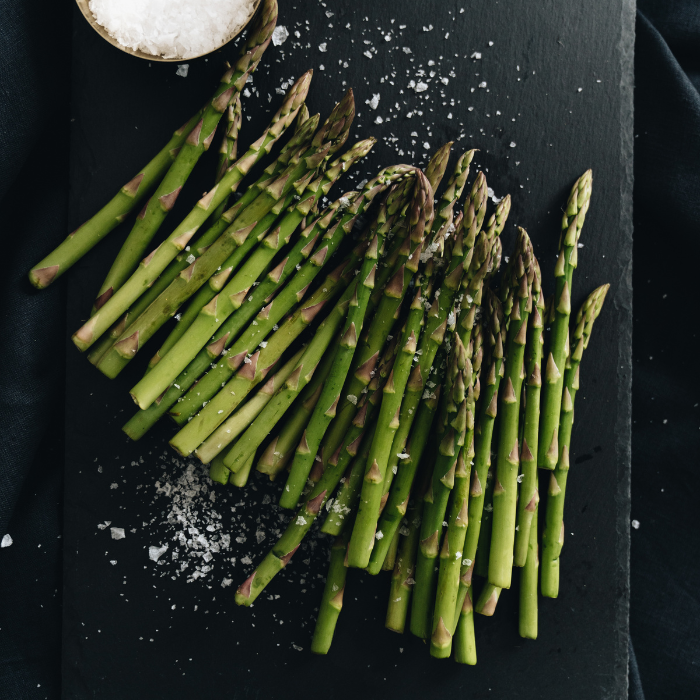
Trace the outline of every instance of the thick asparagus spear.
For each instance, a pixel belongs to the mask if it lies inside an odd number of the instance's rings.
[[[530,520],[528,550],[526,562],[521,571],[520,580],[519,609],[519,633],[521,637],[533,640],[537,638],[538,630],[538,593],[537,589],[539,568],[538,521],[538,505],[536,502]]]
[[[493,521],[489,561],[489,582],[498,587],[507,589],[511,586],[517,509],[518,477],[520,459],[519,434],[520,401],[524,376],[524,359],[528,321],[533,303],[533,285],[536,270],[531,242],[526,232],[521,228],[509,272],[511,273],[509,300],[503,304],[512,307],[507,337],[505,374],[501,390],[498,412],[500,417],[493,503]]]
[[[293,356],[262,385],[258,391],[229,418],[227,422],[220,426],[220,435],[214,433],[208,440],[204,442],[196,452],[197,457],[205,464],[209,464],[224,448],[238,437],[249,423],[255,419],[271,400],[277,390],[282,386],[294,369],[297,363],[303,354],[306,346],[302,346]],[[226,445],[222,444],[226,439]]]
[[[348,535],[344,533],[335,539],[331,550],[329,567],[311,645],[311,651],[316,654],[324,655],[328,653],[331,645],[337,622],[343,603],[343,597],[348,569],[345,565],[345,556],[347,545]]]
[[[567,357],[566,348],[571,308],[572,280],[574,270],[577,265],[579,237],[590,202],[592,183],[592,174],[590,170],[580,177],[573,186],[562,220],[562,231],[559,244],[560,253],[555,269],[555,290],[553,304],[554,321],[551,325],[550,346],[544,370],[544,379],[541,398],[541,415],[539,431],[537,463],[538,467],[552,470],[556,467],[559,451],[558,429],[563,389],[563,376]]]
[[[250,147],[248,152],[231,167],[224,178],[200,200],[170,236],[142,261],[136,271],[90,320],[74,334],[73,339],[78,349],[85,350],[108,329],[149,286],[188,243],[209,215],[230,192],[232,180],[237,185],[243,174],[248,172],[256,160],[269,150],[274,142],[293,121],[308,91],[310,75],[306,74],[292,88],[272,126]],[[348,95],[334,111],[329,121],[316,135],[309,150],[314,152],[301,157],[297,165],[290,165],[286,172],[265,188],[255,201],[239,213],[229,227],[230,233],[226,238],[232,240],[228,247],[222,245],[220,262],[224,261],[238,240],[244,239],[257,222],[291,191],[295,184],[317,168],[332,147],[334,140],[327,138],[331,129],[339,124],[350,125],[345,110],[352,112],[352,95]],[[344,142],[345,131],[339,139]]]
[[[475,611],[479,614],[486,616],[493,616],[499,599],[502,588],[495,586],[487,581],[486,581],[477,600]]]
[[[226,320],[244,303],[249,290],[281,249],[287,245],[311,207],[330,186],[358,159],[364,157],[373,144],[373,139],[358,144],[324,174],[317,183],[311,185],[302,193],[300,198],[253,252],[245,263],[226,283],[221,290],[200,312],[196,320],[174,346],[131,391],[132,396],[142,409],[146,408],[169,387],[179,374],[195,357]],[[178,301],[206,280],[207,270],[195,271],[188,281],[176,280],[150,308],[147,313],[123,333],[125,339],[139,332],[139,342],[143,343],[168,317],[166,311],[171,314],[176,310]],[[298,259],[307,259],[313,250],[316,236],[321,232],[315,227],[307,227],[300,235],[292,254]],[[314,266],[316,274],[329,252],[327,244],[317,252],[319,259]],[[282,275],[289,262],[286,258],[278,264],[270,276]],[[226,275],[233,266],[228,266],[220,275]],[[255,246],[253,232],[247,239]],[[207,252],[200,260],[203,266]],[[238,250],[247,247],[248,240]],[[344,233],[341,229],[338,238],[342,238]]]
[[[225,212],[193,243],[187,246],[166,268],[148,290],[144,292],[119,321],[92,346],[88,359],[95,366],[128,325],[145,311],[150,305],[169,285],[178,275],[190,265],[192,259],[201,256],[212,243],[226,230],[237,214],[255,200],[270,179],[279,176],[287,166],[292,155],[303,146],[308,146],[318,125],[319,115],[314,115],[302,125],[287,142],[277,160],[267,167],[259,179],[248,187],[236,204]],[[291,203],[292,194],[287,196],[286,204]],[[154,365],[159,358],[156,352],[156,357],[150,361]]]
[[[310,382],[305,387],[294,407],[278,434],[270,442],[258,461],[257,471],[268,475],[272,481],[286,466],[293,455],[294,450],[320,396],[321,389],[330,371],[335,355],[335,348],[324,355]]]
[[[539,501],[539,493],[536,486],[537,478],[537,468],[536,461],[540,406],[541,374],[541,365],[543,341],[543,331],[544,298],[542,290],[536,293],[535,284],[541,278],[538,265],[533,286],[534,305],[529,321],[528,341],[526,348],[526,371],[527,383],[523,391],[524,405],[520,462],[520,490],[518,498],[518,512],[513,564],[519,568],[525,565],[529,555],[531,523]]]
[[[112,265],[94,303],[94,311],[98,310],[122,285],[134,271],[145,254],[149,245],[168,214],[174,206],[179,194],[200,157],[210,146],[222,115],[244,87],[248,77],[254,71],[270,41],[277,21],[277,0],[264,0],[255,27],[251,32],[234,67],[225,72],[212,100],[207,106],[200,121],[185,141],[172,165],[138,217]]]
[[[591,293],[582,306],[577,316],[569,362],[565,371],[563,399],[559,429],[559,456],[557,466],[550,476],[548,495],[545,512],[545,523],[542,537],[541,582],[541,592],[544,597],[554,598],[558,596],[559,584],[559,563],[564,533],[563,510],[569,466],[570,443],[574,417],[574,403],[579,384],[579,369],[583,351],[587,347],[594,322],[600,313],[609,285],[605,284]]]
[[[371,291],[374,287],[377,261],[387,231],[386,226],[380,226],[366,254],[358,279],[356,294],[350,305],[342,336],[333,366],[310,421],[297,448],[285,489],[280,500],[280,505],[287,508],[293,508],[300,496],[310,472],[322,439],[336,411],[341,391],[348,373],[362,328]],[[412,208],[414,212],[411,216],[411,237],[422,240],[424,234],[427,209],[428,215],[432,214],[432,191],[430,184],[422,173],[417,172]],[[417,211],[418,206],[424,208],[422,214]]]
[[[401,404],[415,354],[423,323],[424,311],[420,285],[418,285],[400,344],[400,349],[392,374],[384,388],[384,393],[378,419],[377,429],[365,468],[358,511],[348,549],[348,565],[352,567],[364,568],[368,565],[371,552],[375,539],[375,535],[382,539],[384,534],[377,531],[377,526],[389,454],[399,422]]]

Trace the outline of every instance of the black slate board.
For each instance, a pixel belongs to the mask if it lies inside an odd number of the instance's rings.
[[[161,523],[170,498],[154,494],[165,473],[175,481],[187,468],[166,448],[172,425],[160,425],[138,444],[130,443],[119,430],[134,408],[126,392],[140,376],[150,351],[144,351],[115,382],[107,380],[70,346],[67,370],[64,624],[64,694],[66,698],[276,698],[321,693],[340,698],[362,693],[401,698],[460,692],[477,698],[626,698],[627,656],[631,310],[631,222],[633,2],[627,0],[601,4],[501,1],[380,3],[358,0],[350,4],[282,1],[279,22],[291,31],[287,43],[269,50],[253,83],[261,95],[245,100],[242,140],[250,143],[280,99],[274,88],[312,66],[316,71],[308,104],[325,115],[347,86],[354,87],[359,113],[351,138],[381,137],[371,156],[344,181],[346,190],[382,165],[403,161],[424,164],[429,153],[448,139],[457,140],[453,154],[472,146],[481,149],[475,161],[497,195],[513,194],[513,210],[503,241],[508,252],[518,223],[529,230],[550,289],[561,206],[574,179],[589,166],[595,171],[593,203],[586,222],[573,294],[576,306],[597,285],[610,280],[612,288],[583,365],[575,428],[560,598],[541,602],[539,641],[526,642],[517,635],[517,588],[502,595],[495,618],[477,618],[478,665],[472,669],[431,659],[423,643],[407,634],[400,637],[382,627],[389,579],[351,574],[333,648],[328,658],[316,658],[308,651],[329,541],[317,538],[268,589],[278,600],[261,599],[251,611],[234,606],[233,590],[252,567],[239,561],[247,554],[256,562],[271,544],[271,533],[258,545],[252,529],[202,578],[188,584],[164,555],[159,565],[148,559],[148,548],[166,543],[171,532]],[[94,212],[206,98],[217,81],[223,60],[237,55],[233,45],[211,57],[190,62],[188,78],[177,77],[175,65],[144,62],[121,53],[102,41],[76,13],[73,38],[71,223],[77,225]],[[68,334],[79,326],[124,234],[125,226],[84,259],[69,276]],[[264,517],[263,530],[278,516],[264,501],[281,487],[254,477],[246,492],[218,489],[214,508],[237,537],[242,501]],[[211,181],[213,154],[196,169],[167,226],[172,226]],[[408,86],[419,69],[436,72],[422,94]],[[112,540],[104,521],[127,531],[124,540]],[[376,112],[365,103],[377,92],[381,97]]]

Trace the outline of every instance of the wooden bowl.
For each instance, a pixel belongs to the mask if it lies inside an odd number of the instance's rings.
[[[201,57],[220,49],[241,33],[251,20],[260,5],[261,0],[255,0],[251,14],[239,29],[226,39],[221,46],[215,48],[208,52],[194,56],[175,58],[165,58],[129,48],[120,44],[117,40],[110,35],[102,25],[98,24],[89,7],[89,0],[76,0],[78,6],[83,15],[93,29],[104,39],[112,45],[124,52],[137,57],[151,61],[181,63]]]

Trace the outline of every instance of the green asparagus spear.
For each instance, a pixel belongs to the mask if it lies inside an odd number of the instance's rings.
[[[559,451],[558,429],[563,389],[563,377],[566,359],[566,347],[571,307],[572,282],[573,272],[577,265],[579,237],[589,207],[592,185],[592,173],[589,169],[574,183],[562,220],[562,231],[559,245],[560,253],[555,269],[555,290],[553,306],[554,320],[551,326],[550,350],[544,370],[544,383],[542,389],[537,463],[538,467],[553,470],[557,463]]]
[[[537,638],[538,630],[538,593],[537,589],[539,566],[538,523],[538,505],[536,502],[530,520],[528,550],[526,562],[521,571],[520,580],[519,609],[519,633],[521,637],[533,640]]]
[[[545,515],[545,523],[542,538],[541,583],[541,592],[544,597],[554,598],[558,596],[559,584],[559,565],[564,533],[563,511],[569,466],[569,459],[571,436],[574,418],[574,403],[579,384],[579,369],[583,351],[587,347],[594,322],[600,313],[609,285],[603,285],[592,292],[582,306],[577,316],[569,362],[565,370],[563,399],[559,429],[559,455],[557,465],[550,477]]]

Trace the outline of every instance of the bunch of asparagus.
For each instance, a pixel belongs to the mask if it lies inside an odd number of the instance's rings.
[[[265,132],[238,158],[242,89],[268,45],[277,17],[277,0],[265,0],[238,62],[226,71],[212,99],[179,130],[161,152],[104,207],[29,273],[38,288],[49,285],[145,201],[96,298],[89,319],[73,336],[73,341],[106,376],[115,377],[173,315],[179,319],[130,393],[140,409],[123,428],[132,439],[139,439],[166,413],[180,428],[169,443],[182,455],[197,455],[216,482],[244,487],[254,467],[272,480],[288,470],[279,505],[297,512],[278,542],[236,592],[237,603],[250,606],[289,560],[321,514],[321,531],[336,538],[311,649],[324,655],[330,649],[349,568],[392,572],[386,627],[403,633],[410,609],[410,632],[429,641],[432,656],[476,663],[473,611],[493,616],[502,588],[510,589],[513,567],[520,567],[520,634],[537,637],[537,579],[541,568],[541,595],[556,598],[563,536],[563,510],[579,366],[608,287],[594,290],[570,325],[573,269],[577,266],[578,241],[590,201],[591,171],[577,180],[564,211],[554,297],[546,306],[539,267],[528,234],[521,228],[501,276],[502,234],[512,203],[507,195],[487,218],[488,186],[482,172],[466,187],[474,150],[461,154],[440,198],[434,198],[446,172],[452,143],[437,150],[424,172],[407,164],[385,168],[363,186],[327,204],[326,196],[336,181],[374,146],[370,137],[341,154],[355,111],[350,89],[323,124],[304,105],[312,74],[306,72],[290,89]],[[213,187],[158,246],[146,253],[201,155],[209,148],[224,113],[226,118]],[[233,198],[251,169],[269,153],[293,124],[293,133],[258,179]],[[538,529],[538,468],[551,470],[545,514]],[[474,573],[484,578],[475,598]]]

